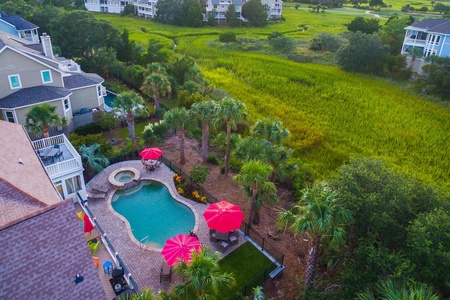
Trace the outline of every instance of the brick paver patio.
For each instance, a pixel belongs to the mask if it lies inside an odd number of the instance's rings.
[[[140,160],[134,160],[117,163],[108,167],[90,181],[87,185],[88,188],[91,184],[100,185],[110,188],[110,192],[107,195],[106,199],[89,200],[88,205],[95,218],[105,232],[108,238],[134,279],[138,285],[139,289],[146,287],[152,288],[155,293],[162,289],[169,290],[173,284],[182,283],[181,279],[176,273],[172,272],[172,283],[164,282],[160,285],[160,270],[163,263],[163,258],[161,254],[161,249],[154,248],[149,246],[143,246],[134,237],[131,232],[129,223],[120,215],[114,211],[111,205],[111,200],[113,195],[117,189],[110,185],[108,178],[110,174],[120,168],[134,168],[141,172],[141,180],[155,180],[165,184],[174,199],[188,206],[193,212],[195,216],[195,224],[194,231],[202,244],[210,245],[213,251],[218,251],[217,245],[209,241],[209,229],[202,215],[208,206],[195,202],[180,196],[177,192],[172,177],[174,173],[163,163],[157,171],[147,172]],[[223,253],[224,256],[231,252],[246,240],[240,235],[238,245],[232,246]],[[181,232],[180,233],[187,234],[187,232]]]

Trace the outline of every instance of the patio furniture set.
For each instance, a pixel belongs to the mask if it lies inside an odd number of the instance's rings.
[[[36,151],[38,155],[44,164],[49,163],[55,163],[55,159],[59,159],[58,160],[62,157],[64,160],[63,152],[60,148],[60,144],[56,144],[52,147],[44,149],[40,149]]]
[[[239,236],[239,232],[235,230],[225,233],[223,233],[219,231],[214,229],[210,229],[210,241],[215,242],[216,242],[218,246],[221,251],[225,251],[226,250],[233,245],[234,245],[238,244]]]

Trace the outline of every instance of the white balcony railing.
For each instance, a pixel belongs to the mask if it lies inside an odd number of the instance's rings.
[[[51,179],[71,173],[71,172],[83,170],[82,162],[81,157],[64,134],[59,135],[55,136],[38,140],[32,142],[34,149],[37,150],[48,148],[58,144],[61,148],[65,148],[64,151],[71,152],[64,155],[67,159],[45,166],[47,173]]]
[[[426,40],[417,39],[405,38],[404,43],[405,44],[410,45],[425,46],[426,42]]]

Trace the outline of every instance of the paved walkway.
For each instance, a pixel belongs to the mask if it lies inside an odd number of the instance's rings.
[[[180,196],[177,192],[173,180],[173,173],[168,167],[163,164],[158,170],[151,172],[147,172],[142,164],[139,160],[121,162],[110,166],[91,180],[87,185],[88,188],[91,184],[106,186],[112,190],[110,191],[105,199],[89,200],[88,205],[97,221],[105,232],[108,238],[134,279],[138,285],[139,289],[146,287],[152,288],[155,293],[161,289],[170,290],[171,284],[167,282],[160,283],[160,270],[163,263],[163,258],[159,249],[148,246],[143,247],[132,235],[128,221],[120,215],[114,211],[111,205],[111,199],[116,190],[109,182],[109,175],[117,169],[131,167],[137,169],[141,174],[141,180],[154,180],[165,184],[174,199],[188,206],[193,212],[195,216],[195,224],[194,231],[202,244],[210,245],[213,251],[218,251],[217,245],[209,241],[209,229],[202,215],[208,206],[195,202]],[[232,246],[223,253],[224,256],[231,252],[245,242],[244,238],[240,235],[238,245]],[[181,278],[172,272],[172,285],[182,283]],[[186,234],[186,232],[179,232]]]

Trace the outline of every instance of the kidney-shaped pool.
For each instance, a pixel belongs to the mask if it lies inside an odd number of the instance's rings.
[[[130,224],[133,235],[139,241],[148,236],[147,244],[155,247],[162,248],[166,240],[181,233],[186,234],[195,227],[195,218],[191,209],[172,198],[166,186],[156,181],[142,180],[135,188],[128,190],[118,191],[113,195],[111,204],[114,210],[127,219]]]

